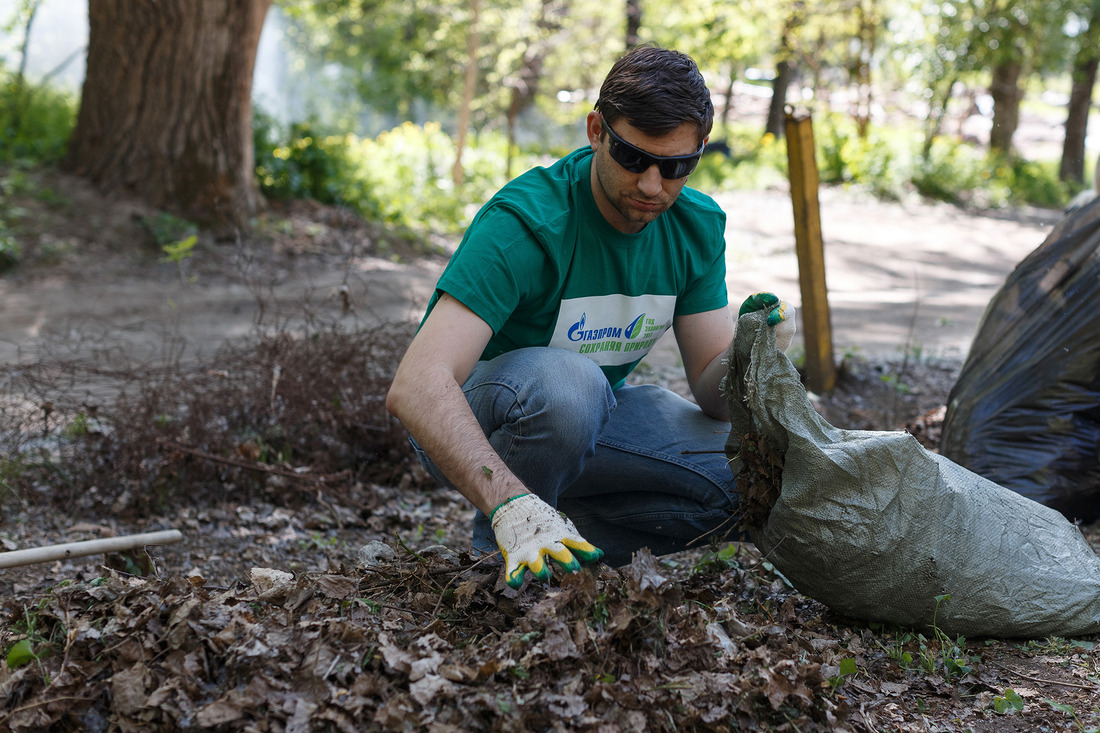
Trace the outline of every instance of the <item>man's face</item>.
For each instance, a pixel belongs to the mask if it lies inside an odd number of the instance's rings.
[[[610,139],[604,128],[606,124],[599,112],[590,112],[587,121],[587,131],[594,154],[592,169],[592,189],[598,208],[612,226],[623,233],[636,233],[670,207],[676,201],[688,178],[664,179],[656,164],[640,173],[631,173],[609,156]],[[660,137],[649,137],[621,118],[615,123],[614,132],[627,143],[655,156],[683,156],[698,153],[697,128],[694,124],[686,122],[671,132]]]

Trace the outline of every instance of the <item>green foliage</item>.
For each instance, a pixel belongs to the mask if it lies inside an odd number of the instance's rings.
[[[457,155],[454,143],[437,122],[424,125],[403,124],[372,139],[346,135],[325,135],[314,133],[311,123],[292,124],[285,138],[270,118],[261,115],[254,129],[258,178],[266,195],[290,198],[312,198],[325,203],[348,206],[365,217],[381,220],[401,229],[421,234],[430,232],[453,233],[463,230],[473,212],[503,184],[507,157],[507,141],[501,133],[484,133],[472,139],[463,156],[464,184],[456,189],[451,172]],[[545,159],[521,153],[512,164],[520,172]]]
[[[150,216],[141,216],[140,223],[150,233],[156,245],[170,255],[167,248],[191,237],[197,236],[199,228],[193,223],[167,212],[160,212]]]
[[[77,101],[72,95],[47,85],[34,85],[21,80],[0,61],[0,163],[28,166],[56,163],[64,155],[67,143],[76,119]]]
[[[961,203],[965,191],[976,188],[981,183],[981,177],[978,171],[980,157],[973,149],[958,142],[937,139],[933,145],[928,156],[919,162],[910,179],[917,190],[923,196],[952,203]]]
[[[855,659],[851,657],[846,657],[839,661],[837,674],[830,676],[827,681],[829,685],[830,691],[834,691],[841,686],[846,678],[858,674],[858,667]]]
[[[900,198],[908,165],[900,137],[890,135],[890,128],[873,125],[867,137],[860,137],[854,121],[848,116],[834,114],[823,117],[815,132],[820,182],[827,184],[856,185],[868,190],[881,199],[894,200]]]
[[[0,274],[15,268],[22,259],[22,250],[12,231],[9,223],[19,214],[18,210],[11,204],[12,196],[20,187],[23,177],[21,173],[16,170],[0,175]]]
[[[711,133],[711,141],[723,141],[730,148],[730,155],[710,154],[704,155],[698,166],[689,179],[687,184],[694,188],[712,194],[737,190],[753,190],[783,183],[786,179],[787,163],[785,144],[769,134],[761,136],[759,126],[731,125],[722,132]]]
[[[348,137],[318,133],[316,121],[293,123],[285,133],[281,131],[274,119],[259,111],[254,117],[253,138],[255,149],[256,172],[263,193],[276,198],[311,198],[325,204],[344,204],[344,192],[349,186]]]

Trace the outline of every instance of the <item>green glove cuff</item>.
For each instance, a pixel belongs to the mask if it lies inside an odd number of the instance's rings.
[[[778,296],[770,292],[759,292],[748,296],[742,304],[739,310],[738,317],[742,316],[748,313],[760,310],[769,310],[777,305],[781,302]]]
[[[508,499],[507,499],[496,506],[490,513],[489,517],[490,523],[497,511],[507,504],[528,494],[524,494],[519,494]]]

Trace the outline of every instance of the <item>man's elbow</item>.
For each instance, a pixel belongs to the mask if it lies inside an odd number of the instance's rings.
[[[388,413],[396,418],[401,419],[405,402],[405,391],[403,385],[404,381],[400,372],[395,376],[386,394],[385,403],[385,407]]]

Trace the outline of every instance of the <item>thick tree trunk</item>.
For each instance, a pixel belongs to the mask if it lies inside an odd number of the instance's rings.
[[[89,3],[90,31],[86,74],[80,110],[64,165],[106,191],[133,193],[156,205],[208,227],[245,229],[259,199],[254,176],[251,95],[253,70],[264,19],[272,0],[156,0],[95,0]]]
[[[1097,49],[1090,45],[1081,49],[1077,56],[1072,74],[1071,94],[1067,108],[1067,119],[1065,125],[1065,135],[1059,173],[1059,179],[1063,181],[1074,181],[1080,183],[1084,182],[1085,146],[1089,113],[1100,59]]]
[[[993,68],[993,78],[990,91],[993,101],[993,121],[990,136],[990,150],[1007,154],[1012,151],[1012,141],[1018,125],[1020,104],[1022,97],[1019,81],[1022,67],[1018,61],[1007,61],[999,64]]]

